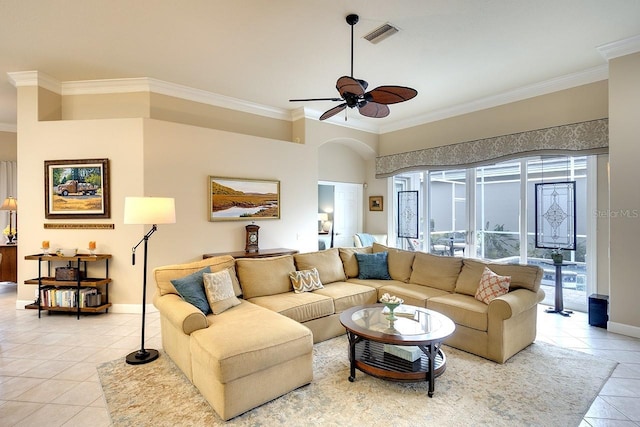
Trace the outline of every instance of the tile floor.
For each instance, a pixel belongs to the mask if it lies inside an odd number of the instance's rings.
[[[110,425],[109,418],[95,368],[98,364],[124,356],[140,347],[140,315],[115,314],[84,316],[78,321],[74,316],[57,313],[42,316],[39,320],[34,310],[15,310],[16,284],[0,283],[0,426],[86,426],[97,427]],[[556,314],[544,313],[545,306],[540,306],[538,325],[538,340],[612,359],[620,363],[596,399],[582,422],[580,427],[599,426],[640,426],[640,340],[611,333],[604,329],[589,326],[586,313],[575,312],[569,319]],[[147,313],[146,334],[148,348],[161,348],[158,313]]]

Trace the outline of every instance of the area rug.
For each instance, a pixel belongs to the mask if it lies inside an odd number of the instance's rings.
[[[447,369],[435,382],[434,398],[427,397],[428,383],[399,383],[380,380],[356,370],[356,382],[348,382],[347,337],[343,336],[314,345],[314,379],[311,383],[226,422],[222,421],[167,355],[161,352],[161,356],[156,362],[137,366],[128,365],[121,359],[105,363],[97,368],[113,426],[214,426],[218,425],[241,426],[301,426],[388,425],[399,426],[432,425],[465,426],[577,426],[615,367],[616,363],[544,343],[534,343],[501,365],[450,347],[443,347],[447,358]]]

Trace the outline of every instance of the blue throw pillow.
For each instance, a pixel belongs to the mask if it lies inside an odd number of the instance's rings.
[[[391,279],[388,270],[387,252],[380,252],[369,254],[355,252],[355,254],[358,264],[359,271],[358,278],[361,279],[378,279],[389,280]]]
[[[178,279],[170,280],[182,298],[202,311],[205,315],[211,312],[204,288],[203,273],[211,273],[210,267],[207,266],[203,269],[192,274]]]

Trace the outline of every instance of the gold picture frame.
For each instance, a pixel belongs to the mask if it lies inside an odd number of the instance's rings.
[[[383,196],[370,196],[369,199],[369,210],[372,211],[383,211]]]
[[[209,176],[209,221],[221,221],[271,219],[280,219],[280,181]]]
[[[50,219],[75,219],[110,218],[109,163],[108,159],[82,159],[78,160],[50,160],[44,162],[45,204],[45,218]]]

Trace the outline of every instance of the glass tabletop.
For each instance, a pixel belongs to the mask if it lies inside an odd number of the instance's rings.
[[[351,320],[357,327],[363,331],[377,332],[389,335],[397,335],[406,337],[413,336],[422,336],[436,334],[450,327],[449,323],[453,323],[449,319],[437,312],[408,305],[402,305],[395,309],[393,319],[389,319],[389,313],[388,309],[381,305],[363,307],[355,311],[351,315]]]

